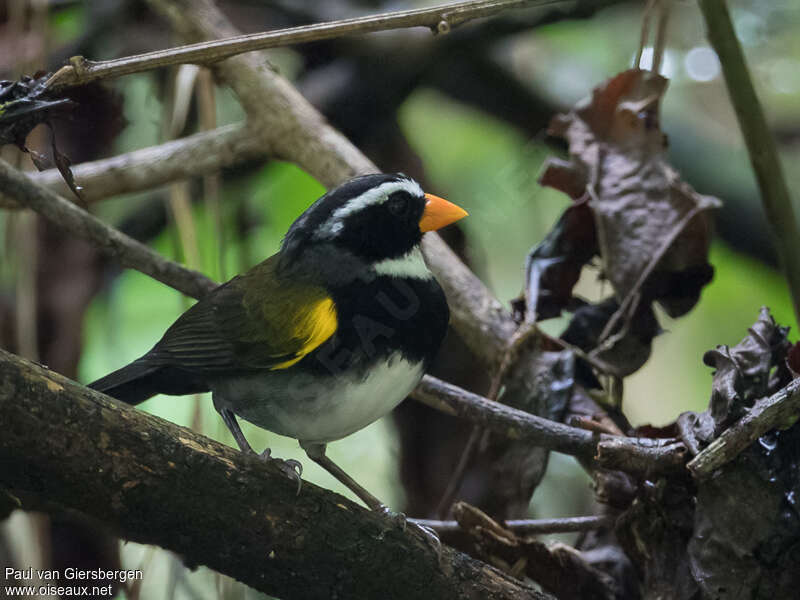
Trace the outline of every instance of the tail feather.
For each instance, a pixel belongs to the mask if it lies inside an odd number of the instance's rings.
[[[133,405],[138,404],[157,394],[161,391],[161,383],[159,375],[160,367],[149,364],[139,359],[89,384],[88,387],[104,393],[126,403]]]

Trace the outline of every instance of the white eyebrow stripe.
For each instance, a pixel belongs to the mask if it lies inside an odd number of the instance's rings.
[[[433,278],[432,272],[428,269],[419,246],[416,246],[406,254],[397,258],[385,259],[375,264],[373,267],[376,273],[380,275],[419,279],[429,279]]]
[[[344,220],[350,215],[361,210],[370,205],[379,205],[385,202],[392,193],[403,190],[414,196],[423,196],[424,192],[416,181],[404,179],[403,180],[386,182],[361,194],[335,210],[324,224],[320,226],[314,237],[318,239],[329,239],[335,237],[342,229]]]

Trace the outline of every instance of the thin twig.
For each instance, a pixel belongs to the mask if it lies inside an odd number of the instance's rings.
[[[220,169],[255,160],[266,160],[272,148],[263,142],[258,133],[244,124],[234,124],[112,157],[79,164],[71,167],[76,181],[83,189],[82,195],[87,202],[94,202],[120,194],[151,189],[179,179],[202,176]],[[49,169],[42,172],[32,172],[25,174],[32,180],[49,188],[62,195],[69,195],[70,191],[57,169]],[[0,193],[0,208],[20,208],[3,189]]]
[[[467,468],[474,457],[483,434],[483,430],[480,426],[476,425],[471,430],[470,435],[465,444],[458,462],[449,478],[446,488],[436,508],[435,514],[442,518],[446,517],[461,486]]]
[[[503,527],[520,535],[548,534],[589,531],[610,526],[614,524],[614,517],[607,515],[600,516],[589,516],[547,519],[533,519],[511,520],[502,522]],[[429,528],[439,533],[449,533],[461,530],[459,523],[454,520],[409,519],[409,521]]]
[[[596,458],[599,465],[636,474],[649,474],[667,471],[673,471],[685,463],[686,447],[675,439],[633,438],[594,433],[534,415],[493,401],[426,375],[411,395],[414,399],[442,412],[468,420],[494,432],[514,440],[525,440],[536,446],[575,456],[588,462]]]
[[[641,62],[645,46],[649,37],[650,27],[650,22],[657,0],[647,0],[647,4],[646,4],[642,14],[642,22],[640,30],[640,39],[636,54],[634,58],[633,68],[636,69],[642,68]]]
[[[761,193],[763,206],[775,238],[775,243],[789,286],[796,318],[800,324],[800,231],[777,149],[747,67],[743,51],[735,33],[725,0],[698,0],[705,19],[709,41],[718,55],[730,98],[736,114]]]
[[[168,204],[180,245],[183,262],[190,268],[199,270],[201,266],[197,227],[193,212],[188,181],[181,179],[172,182],[169,187]],[[162,130],[167,138],[177,138],[185,127],[199,68],[185,65],[176,70],[172,83],[172,92],[165,106]]]
[[[569,343],[560,338],[547,336],[549,341],[557,345],[563,349],[572,352],[579,358],[584,360],[601,373],[607,374],[616,377],[622,377],[618,368],[604,361],[598,357],[585,352],[580,348]]]
[[[650,70],[654,73],[659,74],[665,51],[666,45],[667,32],[670,14],[670,4],[671,0],[659,0],[659,10],[655,41],[654,43],[652,64]]]
[[[795,379],[786,386],[771,396],[757,401],[744,417],[727,429],[716,439],[689,462],[687,467],[697,479],[706,479],[716,470],[735,458],[746,448],[771,429],[788,426],[797,421],[800,411],[800,379]]]
[[[218,169],[203,174],[203,196],[206,208],[211,217],[217,252],[216,260],[217,278],[223,281],[227,280],[225,262],[226,252],[226,244],[220,194],[221,180]],[[198,79],[196,91],[199,121],[200,127],[204,130],[210,131],[217,128],[215,85],[211,72],[207,69],[201,69]]]
[[[35,211],[69,233],[87,240],[104,253],[114,258],[123,266],[133,268],[192,297],[199,298],[218,285],[202,274],[184,267],[163,257],[146,246],[123,234],[47,188],[32,181],[0,158],[0,188],[19,202]]]
[[[632,305],[639,295],[639,291],[676,239],[692,219],[703,210],[709,208],[708,204],[700,203],[691,208],[675,225],[659,246],[618,308],[606,324],[598,339],[598,349],[604,349],[603,344],[613,331],[622,316],[630,317],[633,313]]]
[[[448,484],[436,510],[436,514],[441,518],[445,518],[449,512],[454,499],[460,488],[467,469],[475,455],[484,432],[481,427],[476,425],[471,432],[460,458],[449,479]],[[493,376],[487,398],[492,401],[497,401],[502,384],[508,371],[518,358],[520,350],[530,338],[539,332],[535,322],[529,323],[523,323],[510,339],[499,367]]]
[[[426,27],[437,33],[447,33],[451,29],[468,21],[493,15],[506,10],[527,6],[540,6],[557,3],[564,0],[471,0],[440,5],[435,7],[394,12],[245,35],[204,42],[105,61],[94,62],[79,56],[70,58],[70,64],[63,67],[50,78],[45,85],[56,88],[80,85],[100,79],[106,79],[178,64],[210,64],[232,56],[252,51],[323,40],[350,35],[413,27]]]
[[[14,327],[17,347],[20,355],[30,360],[39,360],[39,328],[38,299],[39,291],[37,283],[38,266],[42,258],[38,236],[39,220],[36,214],[24,213],[19,215],[10,224],[11,236],[14,240],[15,251],[12,257],[16,268],[15,301],[16,309],[14,317],[16,322]]]
[[[579,416],[573,415],[567,421],[569,425],[575,427],[598,433],[606,433],[611,435],[620,436],[624,434],[614,422],[607,418],[602,421],[596,420],[595,418],[587,416]]]

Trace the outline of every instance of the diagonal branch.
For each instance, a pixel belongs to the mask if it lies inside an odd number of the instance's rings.
[[[633,438],[593,432],[540,417],[488,399],[427,375],[412,393],[414,399],[442,412],[465,419],[510,439],[527,441],[532,445],[574,456],[584,461],[596,461],[599,466],[635,474],[648,475],[661,472],[673,472],[683,469],[686,461],[686,447],[679,441],[671,439]]]
[[[136,269],[167,285],[195,298],[201,297],[218,285],[199,272],[184,267],[163,257],[148,247],[125,235],[49,189],[33,181],[0,158],[0,189],[25,206],[30,208],[69,233],[85,239],[124,266]]]
[[[4,416],[0,443],[0,501],[33,510],[78,511],[100,521],[125,538],[158,545],[178,553],[188,565],[204,564],[270,595],[303,599],[353,598],[422,599],[435,598],[548,599],[530,586],[445,546],[440,555],[410,528],[405,531],[339,495],[305,482],[298,496],[296,485],[275,467],[184,428],[127,406],[0,349],[0,413]]]
[[[733,424],[689,462],[687,466],[691,473],[699,480],[707,479],[717,470],[735,458],[760,437],[772,429],[788,427],[796,422],[800,413],[800,379],[795,379],[786,386],[771,396],[758,400],[739,421]]]
[[[509,9],[526,6],[541,6],[555,3],[562,0],[472,0],[444,4],[433,7],[400,11],[258,33],[234,36],[105,61],[94,62],[79,56],[70,59],[70,64],[63,67],[48,80],[47,85],[55,89],[83,84],[100,79],[113,78],[130,74],[183,63],[210,64],[242,53],[351,35],[414,27],[426,27],[437,33],[447,33],[452,28],[471,20],[490,16]]]
[[[234,57],[213,66],[217,76],[232,87],[246,112],[251,129],[259,134],[264,144],[280,158],[293,162],[327,186],[333,186],[357,174],[380,171],[377,167],[341,133],[329,125],[321,114],[285,79],[268,66],[261,55],[248,54]],[[515,327],[509,314],[470,270],[450,251],[437,235],[429,234],[424,248],[427,261],[446,291],[450,305],[453,309],[453,323],[471,350],[487,365],[496,365],[508,337]],[[211,0],[148,0],[155,10],[168,18],[175,29],[188,41],[235,36],[237,32]]]
[[[699,5],[704,17],[709,41],[718,55],[730,98],[738,120],[760,191],[765,214],[773,232],[774,240],[787,281],[793,304],[796,321],[800,322],[800,233],[796,214],[774,138],[768,125],[763,108],[754,87],[740,42],[737,38],[725,0],[699,0]]]

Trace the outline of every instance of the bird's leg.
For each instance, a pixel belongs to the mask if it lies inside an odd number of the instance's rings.
[[[254,454],[265,461],[269,460],[273,461],[286,475],[297,483],[297,494],[300,493],[302,482],[302,464],[293,459],[285,460],[271,457],[271,450],[267,447],[262,453],[257,454],[252,448],[246,439],[236,419],[235,415],[230,409],[217,407],[217,409],[225,424],[230,431],[242,452],[248,454]]]
[[[326,445],[300,442],[301,447],[304,449],[311,460],[317,463],[349,489],[371,509],[388,515],[393,512],[373,495],[355,481],[326,455]]]
[[[218,410],[219,413],[238,445],[241,451],[247,454],[256,454],[242,432],[234,413],[229,409],[224,408]]]
[[[305,450],[310,459],[317,463],[349,489],[372,510],[382,514],[401,527],[404,531],[409,523],[404,514],[394,512],[354,480],[326,455],[326,445],[300,442],[301,447]],[[436,533],[430,528],[411,522],[412,526],[420,531],[440,557],[441,551],[441,543]]]

